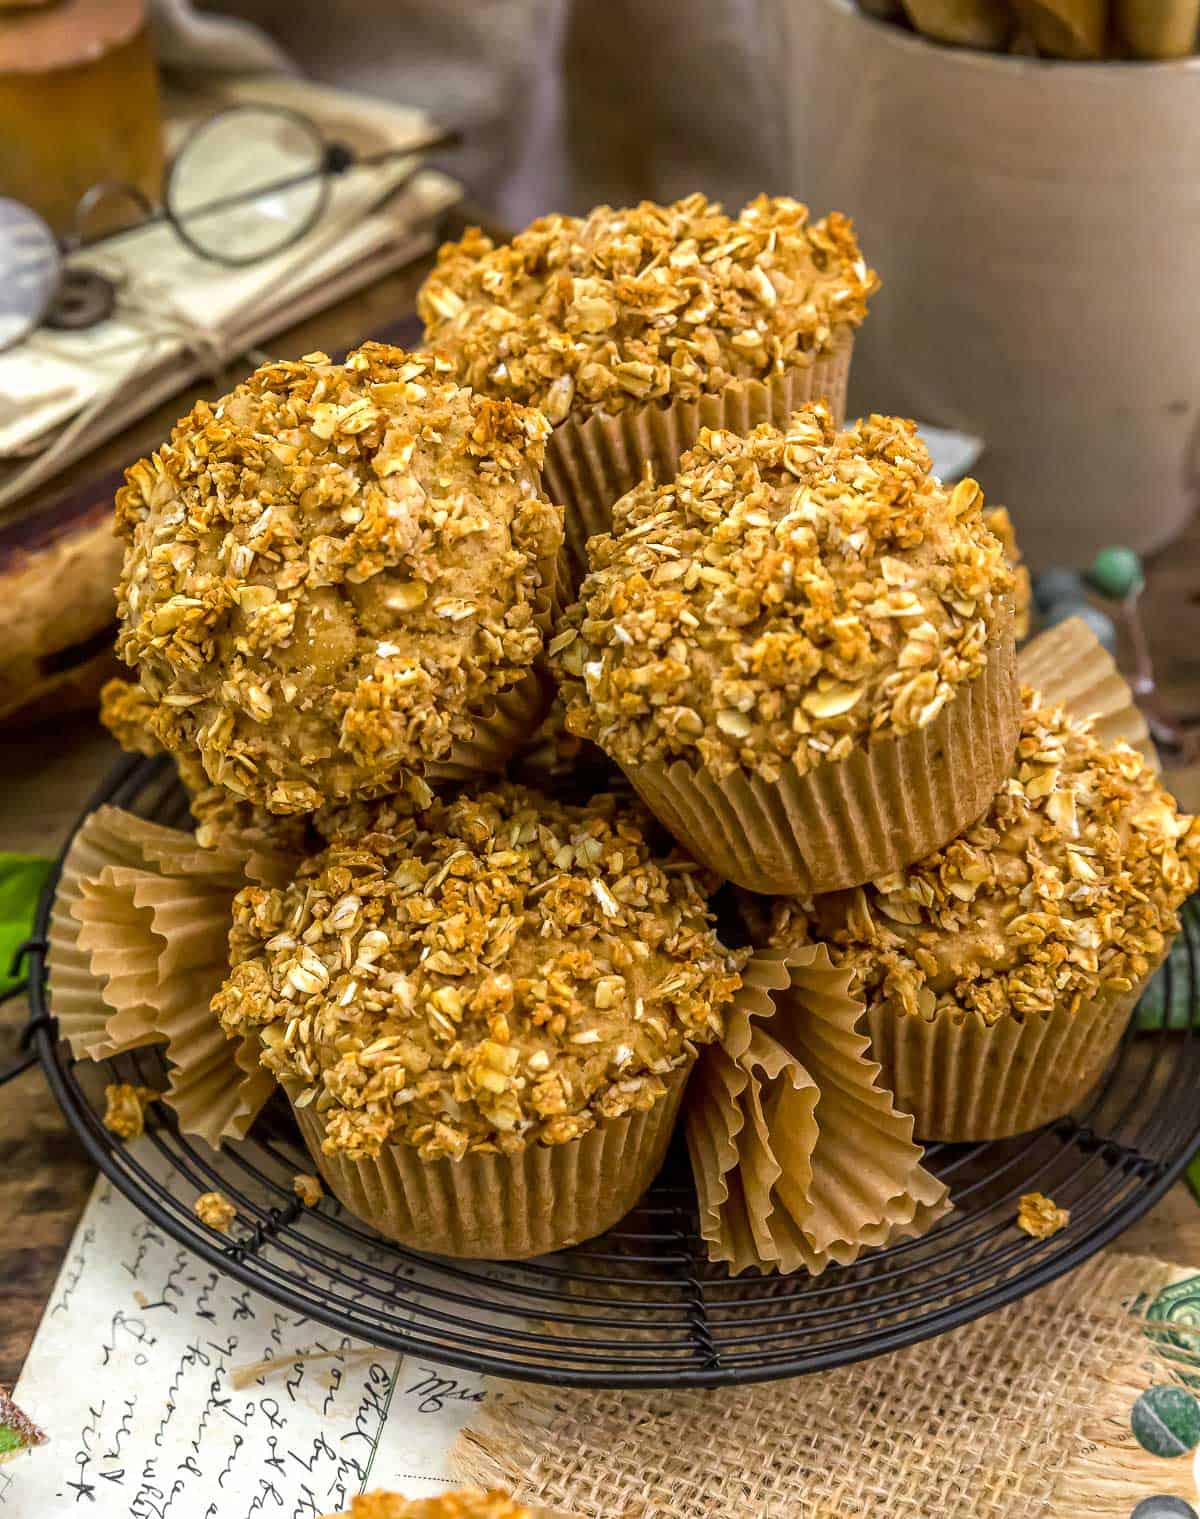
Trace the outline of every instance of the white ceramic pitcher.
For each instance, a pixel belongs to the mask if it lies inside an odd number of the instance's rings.
[[[856,346],[850,406],[902,413],[983,435],[988,446],[977,472],[991,501],[1009,505],[1031,562],[1081,564],[1109,542],[1150,550],[1175,537],[1194,508],[1200,471],[1200,62],[1081,64],[1034,60],[936,46],[905,30],[863,15],[852,0],[777,0],[791,191],[819,210],[837,206],[854,216],[865,253],[885,280]]]

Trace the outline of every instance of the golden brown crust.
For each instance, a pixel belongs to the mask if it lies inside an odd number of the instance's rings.
[[[813,939],[828,942],[834,963],[855,969],[857,993],[871,1006],[929,1019],[975,1012],[989,1025],[1007,1016],[1030,1017],[1062,1007],[1074,1012],[1098,997],[1122,996],[1132,991],[1159,962],[1180,925],[1176,910],[1196,888],[1200,866],[1200,819],[1181,815],[1141,754],[1123,743],[1108,750],[1096,740],[1089,722],[1070,718],[1063,708],[1042,706],[1037,693],[1024,689],[1022,731],[1012,774],[983,818],[947,846],[895,875],[860,888],[817,897],[807,904],[775,903],[768,927],[759,920],[755,938],[776,945]]]
[[[521,787],[503,783],[465,793],[414,817],[384,804],[375,811],[369,830],[340,835],[322,854],[304,863],[288,889],[246,888],[235,901],[230,978],[212,1004],[227,1033],[261,1037],[264,1063],[288,1083],[300,1106],[315,1100],[326,1124],[326,1149],[360,1159],[397,1140],[414,1146],[426,1160],[565,1142],[591,1130],[598,1119],[650,1108],[664,1092],[663,1076],[691,1060],[692,1045],[721,1037],[723,1008],[740,984],[739,963],[717,942],[692,863],[652,858],[637,809],[603,800],[581,809],[556,803]]]
[[[591,571],[550,645],[568,707],[567,724],[628,767],[686,757],[722,776],[739,766],[774,781],[789,760],[801,772],[848,755],[854,746],[924,727],[985,664],[993,635],[1011,636],[1012,576],[1000,544],[982,522],[980,487],[969,479],[946,491],[930,473],[930,458],[911,421],[875,416],[839,433],[826,406],[817,402],[795,413],[786,432],[764,423],[747,436],[705,429],[672,483],[638,485],[614,508],[614,531],[589,540]]]
[[[159,453],[133,467],[117,499],[117,522],[128,544],[121,587],[119,651],[153,699],[152,731],[171,753],[198,753],[210,779],[278,814],[311,812],[327,801],[398,787],[398,775],[445,757],[456,739],[470,738],[480,705],[525,677],[541,651],[553,560],[561,539],[561,513],[544,498],[538,481],[548,427],[539,413],[460,389],[432,357],[369,343],[335,366],[322,355],[265,366],[216,407],[200,401]]]
[[[667,206],[645,202],[631,209],[597,208],[586,218],[546,216],[499,248],[476,228],[444,247],[417,300],[429,343],[450,356],[460,377],[477,389],[538,406],[554,421],[661,400],[687,400],[721,391],[731,380],[762,379],[830,351],[839,334],[861,323],[879,280],[863,261],[849,218],[835,213],[814,224],[799,201],[761,195],[733,218],[699,193]]]

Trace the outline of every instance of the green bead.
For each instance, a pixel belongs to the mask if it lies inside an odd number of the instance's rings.
[[[1140,558],[1133,550],[1119,546],[1112,546],[1101,551],[1096,555],[1088,575],[1090,582],[1101,594],[1114,599],[1122,599],[1144,582],[1144,576]]]
[[[1130,1519],[1197,1519],[1196,1510],[1184,1500],[1174,1496],[1158,1495],[1143,1500],[1133,1509]]]
[[[1150,1388],[1138,1398],[1131,1415],[1131,1427],[1140,1445],[1154,1456],[1177,1457],[1190,1453],[1200,1442],[1200,1404],[1192,1393],[1181,1387],[1162,1385]]]

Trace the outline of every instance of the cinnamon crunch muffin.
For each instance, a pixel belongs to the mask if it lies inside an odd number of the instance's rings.
[[[776,904],[768,940],[773,946],[816,939],[827,944],[835,964],[854,968],[856,993],[866,1001],[873,1052],[900,1107],[915,1114],[918,1133],[928,1139],[969,1140],[1002,1137],[1056,1119],[1078,1103],[1099,1077],[1149,976],[1161,963],[1180,924],[1177,910],[1198,885],[1200,820],[1180,814],[1142,754],[1125,744],[1105,747],[1085,722],[1023,688],[1021,733],[1013,769],[985,816],[945,847],[889,877],[801,904]]]
[[[981,514],[982,493],[973,479],[943,489],[912,423],[876,415],[840,433],[828,408],[818,402],[795,413],[784,430],[764,424],[745,436],[705,429],[672,482],[640,484],[616,505],[613,532],[590,540],[590,572],[549,646],[567,701],[567,726],[616,758],[651,809],[697,857],[740,885],[777,893],[833,890],[897,867],[946,841],[983,811],[1010,767],[1017,721],[1011,568]]]
[[[477,1489],[465,1489],[428,1498],[411,1500],[392,1492],[376,1491],[355,1495],[350,1510],[329,1519],[554,1519],[550,1512],[542,1508],[530,1508],[498,1491],[485,1492]]]
[[[265,1063],[283,1082],[328,1184],[346,1205],[405,1243],[453,1254],[532,1255],[601,1232],[634,1205],[660,1164],[695,1046],[721,1037],[724,1009],[740,986],[739,959],[722,948],[713,932],[694,864],[653,858],[637,810],[598,801],[583,809],[556,804],[519,786],[471,791],[413,817],[383,806],[367,831],[343,832],[284,889],[246,888],[235,901],[230,978],[212,1005],[229,1036],[259,1035]]]
[[[849,219],[836,213],[816,222],[795,199],[760,196],[733,217],[698,193],[667,206],[644,202],[633,208],[598,207],[586,218],[545,216],[500,247],[475,229],[443,249],[417,300],[429,343],[450,356],[460,377],[477,389],[540,407],[556,427],[547,458],[548,487],[567,507],[567,551],[575,581],[585,572],[584,545],[589,534],[606,529],[610,505],[637,481],[647,463],[659,479],[668,478],[703,424],[746,428],[761,420],[781,420],[801,401],[826,395],[842,419],[852,340],[879,280],[863,260]]]
[[[216,406],[200,401],[157,455],[134,466],[117,498],[117,524],[126,541],[117,648],[153,701],[153,734],[173,753],[198,754],[209,779],[277,814],[309,813],[329,801],[399,789],[408,776],[466,759],[498,767],[544,710],[545,696],[532,669],[542,650],[562,521],[538,485],[547,424],[536,411],[476,395],[451,381],[444,361],[368,343],[337,365],[320,355],[265,366]]]

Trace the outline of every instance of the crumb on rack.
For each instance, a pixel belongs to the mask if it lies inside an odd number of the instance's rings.
[[[306,1207],[316,1207],[324,1194],[321,1182],[314,1176],[304,1173],[293,1176],[292,1189],[295,1194]]]
[[[217,1232],[225,1234],[236,1217],[236,1207],[219,1191],[211,1191],[200,1196],[194,1205],[194,1213],[200,1221]]]
[[[1048,1239],[1059,1232],[1068,1225],[1070,1217],[1069,1210],[1057,1206],[1052,1199],[1036,1191],[1020,1196],[1017,1226],[1034,1239]]]
[[[144,1133],[146,1109],[149,1104],[159,1100],[163,1094],[155,1089],[124,1083],[113,1083],[105,1087],[106,1110],[102,1121],[105,1127],[119,1139],[130,1140],[140,1137]]]

